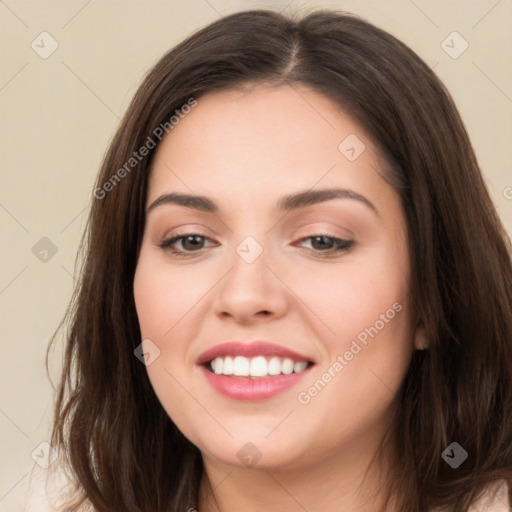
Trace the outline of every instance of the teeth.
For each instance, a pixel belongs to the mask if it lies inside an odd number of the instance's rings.
[[[222,373],[225,375],[232,375],[234,372],[234,363],[233,358],[228,356],[224,358],[223,365],[223,369]],[[218,358],[221,359],[223,358]]]
[[[302,362],[295,362],[293,369],[294,373],[298,373],[304,370],[307,366],[307,362],[306,362],[300,361]]]
[[[216,374],[240,376],[263,377],[282,374],[287,375],[304,371],[308,366],[308,362],[304,361],[294,361],[289,358],[280,358],[275,356],[268,358],[264,356],[258,356],[253,358],[249,358],[242,356],[231,357],[230,355],[225,357],[218,357],[211,361],[210,366],[213,372]]]
[[[280,371],[286,375],[293,373],[294,365],[294,361],[288,358],[286,358],[285,360],[284,358],[282,365],[282,370]]]
[[[259,356],[250,360],[250,367],[249,374],[253,377],[263,377],[267,375],[267,363],[265,357]]]
[[[268,364],[268,368],[267,370],[269,375],[279,375],[281,372],[281,359],[277,357],[272,357],[269,362]]]
[[[237,356],[234,360],[234,375],[237,376],[249,376],[250,370],[250,364],[249,359],[246,358],[241,356]]]
[[[212,367],[215,373],[218,374],[222,374],[223,372],[223,359],[219,357],[220,358],[216,358],[212,363]]]

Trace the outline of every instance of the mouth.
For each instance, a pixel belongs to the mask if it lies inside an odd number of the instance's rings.
[[[260,355],[253,357],[235,356],[231,356],[217,357],[203,364],[206,370],[214,374],[226,376],[237,379],[259,379],[283,375],[288,375],[300,373],[311,367],[314,363],[312,361],[298,360],[274,356],[268,356]]]
[[[200,367],[207,382],[212,388],[225,397],[238,400],[249,401],[265,400],[297,385],[312,368],[316,364],[311,358],[276,344],[262,341],[248,343],[230,342],[219,345],[208,350],[200,356],[196,364]]]

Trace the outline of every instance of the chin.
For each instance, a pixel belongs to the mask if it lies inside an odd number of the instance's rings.
[[[305,463],[304,456],[303,443],[288,436],[285,444],[277,435],[275,439],[267,438],[269,431],[253,432],[240,433],[240,437],[234,431],[235,439],[219,439],[217,443],[213,443],[211,438],[202,443],[195,443],[202,453],[203,457],[212,458],[228,466],[243,468],[267,470],[284,469],[292,469]]]

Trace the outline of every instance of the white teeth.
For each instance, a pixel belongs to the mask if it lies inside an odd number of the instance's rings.
[[[250,375],[254,377],[262,377],[267,375],[267,363],[265,357],[261,356],[252,359],[250,363]]]
[[[271,375],[279,375],[281,372],[281,362],[280,358],[273,356],[270,360],[268,364],[268,374]]]
[[[300,361],[302,362],[297,362],[294,364],[293,371],[296,373],[298,373],[304,370],[307,366],[307,362],[306,362]]]
[[[240,356],[236,356],[234,360],[234,375],[237,376],[249,376],[250,366],[249,361],[246,357]]]
[[[286,358],[285,358],[282,363],[282,372],[286,375],[293,373],[294,366],[294,362],[292,359]]]
[[[308,362],[304,361],[294,361],[289,358],[280,358],[276,356],[268,358],[264,356],[257,356],[253,358],[249,358],[242,356],[231,357],[230,355],[225,357],[218,357],[211,361],[210,365],[212,370],[215,374],[256,377],[264,377],[282,374],[287,375],[304,371],[308,366]]]
[[[215,373],[218,374],[222,374],[223,372],[223,358],[219,357],[217,357],[213,362],[213,368]]]
[[[221,372],[225,375],[232,375],[234,372],[234,362],[232,357],[228,356],[224,358],[223,367],[223,372]]]

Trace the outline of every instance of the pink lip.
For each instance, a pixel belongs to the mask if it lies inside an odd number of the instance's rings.
[[[233,399],[249,401],[265,400],[294,386],[311,370],[312,366],[299,373],[294,373],[287,375],[280,375],[257,378],[243,377],[233,377],[212,373],[204,365],[200,368],[206,379],[214,389],[223,395]]]
[[[217,357],[234,356],[254,357],[259,355],[289,358],[295,361],[309,361],[315,363],[311,358],[276,344],[263,341],[256,341],[251,343],[229,342],[218,345],[206,351],[198,358],[197,362],[206,379],[213,388],[223,395],[233,399],[251,401],[267,399],[296,385],[309,371],[313,365],[298,373],[254,378],[248,377],[218,375],[212,372],[205,365]]]
[[[198,366],[204,364],[218,357],[231,356],[237,356],[254,357],[259,355],[270,356],[275,356],[285,358],[289,358],[295,361],[309,361],[314,362],[311,358],[276,344],[263,341],[256,341],[249,344],[234,341],[218,345],[208,350],[201,354],[197,361]]]

